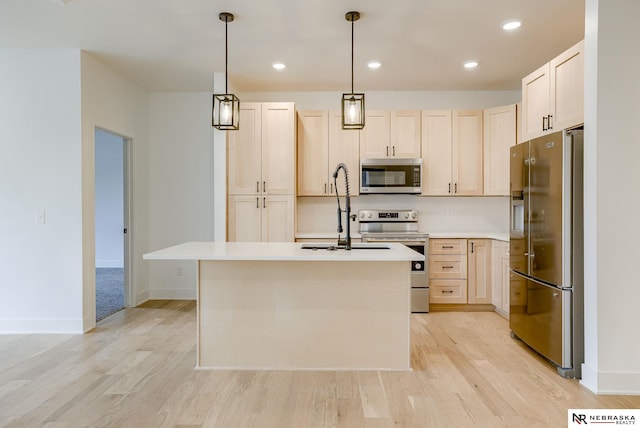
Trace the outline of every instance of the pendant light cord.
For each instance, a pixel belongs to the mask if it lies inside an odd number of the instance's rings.
[[[351,69],[351,76],[352,90],[352,94],[354,94],[354,21],[352,18],[351,22],[352,26],[351,37],[352,41],[351,46],[351,60],[352,64]]]
[[[228,94],[228,18],[225,18],[225,93]]]

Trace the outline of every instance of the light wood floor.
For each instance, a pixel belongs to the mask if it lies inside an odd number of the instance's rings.
[[[411,319],[413,372],[195,371],[195,303],[182,301],[154,301],[137,308],[126,309],[99,322],[95,331],[85,335],[0,335],[0,426],[22,427],[217,427],[564,427],[567,423],[567,408],[640,408],[640,396],[596,396],[581,386],[578,381],[561,378],[554,369],[521,344],[509,338],[508,321],[494,313],[481,312],[414,314]]]

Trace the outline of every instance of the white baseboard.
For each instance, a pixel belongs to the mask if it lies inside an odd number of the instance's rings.
[[[136,302],[130,302],[131,306],[137,306],[142,304],[149,300],[150,300],[149,293],[149,289],[146,289],[136,294],[135,301]]]
[[[162,289],[153,288],[149,290],[149,300],[196,300],[196,289],[186,289],[182,288],[172,289],[168,288]]]
[[[0,319],[0,334],[83,334],[83,319]]]
[[[593,367],[583,364],[582,367],[582,375],[581,384],[596,394],[611,395],[640,395],[640,373],[636,372],[612,372],[596,371]]]

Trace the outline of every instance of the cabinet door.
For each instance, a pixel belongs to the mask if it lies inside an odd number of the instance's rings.
[[[295,197],[291,195],[262,196],[262,242],[294,242],[294,233],[295,229],[294,218],[294,201]]]
[[[421,158],[421,146],[420,142],[421,132],[421,116],[419,110],[392,110],[390,113],[390,153],[391,157],[402,158]]]
[[[311,111],[297,111],[297,195],[302,196],[318,196],[329,195],[328,164],[328,112],[323,110],[315,110]]]
[[[510,153],[509,148],[517,143],[516,128],[516,104],[511,105],[504,106],[484,110],[483,116],[484,120],[483,132],[484,132],[483,144],[484,152],[484,177],[483,190],[485,195],[509,196],[510,164]]]
[[[293,103],[262,103],[262,185],[267,194],[295,194],[295,112]]]
[[[435,196],[451,194],[452,154],[451,148],[452,136],[452,114],[451,110],[429,110],[421,112],[422,156],[423,161],[422,194]]]
[[[329,189],[330,195],[335,195],[335,189],[332,175],[336,167],[340,163],[344,163],[349,171],[350,191],[351,195],[356,196],[359,194],[360,180],[360,167],[359,163],[360,155],[360,133],[353,130],[343,130],[341,127],[341,111],[331,111],[329,114],[329,138],[328,163]],[[344,189],[339,189],[340,194],[344,194]]]
[[[550,85],[549,68],[549,64],[546,64],[522,79],[522,103],[523,109],[522,124],[523,128],[522,133],[522,138],[524,142],[544,134],[542,120],[549,114],[549,89]]]
[[[481,240],[468,240],[468,303],[473,304],[491,304],[492,300],[491,291],[492,287],[491,282],[491,245],[489,240],[479,239]]]
[[[482,110],[472,110],[466,111],[456,110],[453,115],[452,166],[453,195],[482,195],[483,189],[483,173],[482,164],[483,156],[482,127],[483,123],[482,116]]]
[[[261,169],[262,158],[261,149],[261,105],[257,103],[242,103],[239,118],[241,125],[239,130],[227,132],[228,174],[228,194],[254,194],[261,191],[262,186]]]
[[[495,307],[497,312],[507,316],[509,311],[508,303],[509,283],[509,242],[493,240],[492,243],[491,264],[492,290],[492,303]],[[505,301],[507,302],[505,311]]]
[[[390,156],[390,118],[388,110],[373,110],[371,111],[365,111],[365,127],[359,131],[360,135],[361,151],[361,158],[384,158]]]
[[[510,308],[510,274],[508,249],[507,254],[502,256],[501,261],[501,279],[502,293],[501,312],[508,317]]]
[[[584,122],[584,42],[581,41],[551,61],[549,66],[550,74],[550,104],[551,126],[554,131],[559,131],[566,128],[578,125]]]
[[[262,234],[261,228],[262,197],[258,195],[230,195],[228,199],[228,217],[227,225],[228,229],[227,234],[229,242],[260,242]]]

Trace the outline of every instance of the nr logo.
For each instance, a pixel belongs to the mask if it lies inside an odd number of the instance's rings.
[[[579,424],[587,424],[586,415],[584,414],[579,414],[573,413],[573,422]]]

